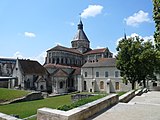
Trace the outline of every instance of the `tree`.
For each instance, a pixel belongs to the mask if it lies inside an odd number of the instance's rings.
[[[154,33],[154,39],[157,52],[157,62],[156,71],[154,72],[159,73],[160,73],[160,0],[153,0],[153,7],[154,5],[153,10],[153,18],[155,22],[155,27],[156,29]]]
[[[160,52],[160,0],[153,0],[153,7],[154,5],[153,10],[153,18],[155,22],[156,25],[155,26],[156,30],[154,34],[155,41],[156,47]]]
[[[139,82],[143,81],[144,85],[145,88],[146,86],[146,79],[149,75],[149,77],[153,77],[154,76],[154,72],[156,60],[156,55],[154,47],[150,41],[146,42],[143,41],[145,40],[138,38],[140,37],[135,37],[133,38],[123,39],[120,41],[119,42],[117,49],[118,52],[116,64],[117,68],[120,70],[121,74],[122,77],[128,80],[132,83],[132,89],[136,88],[135,87],[135,83],[136,81]]]

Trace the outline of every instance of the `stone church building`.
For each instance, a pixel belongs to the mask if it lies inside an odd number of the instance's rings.
[[[51,88],[53,93],[61,93],[73,91],[78,90],[80,86],[78,85],[80,80],[82,80],[81,75],[81,67],[87,62],[95,62],[99,60],[97,59],[104,58],[112,58],[113,54],[110,52],[108,48],[95,49],[91,49],[90,46],[90,41],[85,33],[83,29],[83,24],[81,20],[79,21],[77,32],[74,37],[72,41],[71,40],[71,45],[72,47],[70,48],[63,46],[58,45],[48,50],[44,66],[48,71],[50,74],[50,78],[51,82],[50,87]]]

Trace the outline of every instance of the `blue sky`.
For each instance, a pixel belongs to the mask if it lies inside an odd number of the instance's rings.
[[[117,42],[124,34],[124,28],[128,37],[138,35],[146,39],[153,39],[154,29],[155,24],[152,19],[152,10],[153,6],[151,0],[84,0],[31,0],[1,0],[0,3],[0,57],[14,58],[18,57],[20,58],[33,59],[37,60],[42,64],[46,55],[46,51],[51,48],[58,44],[68,47],[71,47],[71,42],[77,30],[77,25],[79,22],[80,16],[80,12],[83,23],[85,32],[89,39],[91,44],[91,48],[96,49],[96,48],[107,47],[109,48],[111,52],[116,53],[116,48]]]

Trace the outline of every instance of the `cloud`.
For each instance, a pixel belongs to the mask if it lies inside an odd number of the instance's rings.
[[[23,55],[18,51],[15,53],[14,54],[12,58],[18,58],[22,59],[23,57]]]
[[[68,23],[72,26],[74,26],[76,24],[73,22]]]
[[[39,63],[43,65],[45,61],[45,58],[47,53],[45,52],[43,52],[38,55],[33,57],[34,56],[30,57],[27,57],[23,55],[22,54],[22,53],[18,51],[14,53],[13,56],[9,57],[0,56],[2,58],[12,58],[17,59],[15,58],[22,59],[26,59],[35,60],[39,62]]]
[[[141,39],[143,38],[145,43],[147,41],[150,40],[154,45],[154,38],[151,34],[151,36],[140,36],[140,35],[136,33],[132,33],[130,36],[126,36],[127,38],[139,36],[140,40]],[[120,40],[121,40],[125,37],[122,37],[118,38],[116,42],[116,46],[118,46]]]
[[[47,53],[46,52],[42,52],[42,53],[32,59],[36,60],[43,65],[45,61],[45,58]]]
[[[104,48],[106,47],[98,46],[95,48],[98,49]]]
[[[103,7],[104,6],[98,5],[89,5],[88,8],[84,9],[82,13],[81,14],[82,19],[83,18],[94,17],[99,14],[101,14]]]
[[[25,37],[33,38],[37,36],[33,33],[31,32],[30,32],[24,32]]]
[[[130,17],[124,19],[124,20],[128,26],[132,26],[135,27],[144,22],[151,22],[151,21],[148,15],[150,15],[148,13],[141,10],[139,11],[136,13],[135,12],[132,16],[128,16]]]

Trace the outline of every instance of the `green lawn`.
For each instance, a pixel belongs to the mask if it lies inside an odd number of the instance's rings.
[[[119,96],[123,95],[124,94],[128,92],[120,91],[122,92],[119,92],[115,93]]]
[[[13,99],[22,97],[28,94],[30,92],[20,90],[16,90],[3,88],[0,88],[0,103],[3,102],[8,101]]]
[[[40,100],[31,101],[27,102],[16,103],[7,105],[0,106],[0,112],[7,114],[17,114],[21,117],[20,118],[30,117],[29,116],[36,114],[38,108],[46,107],[51,108],[57,108],[59,106],[66,104],[70,104],[71,102],[71,95],[63,95],[65,96],[60,96],[49,98],[44,99]]]

